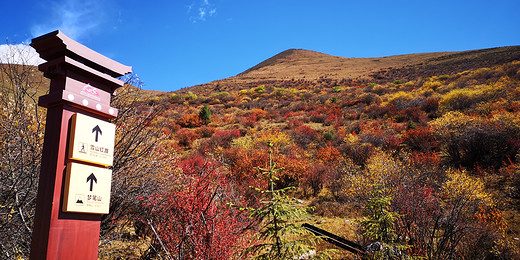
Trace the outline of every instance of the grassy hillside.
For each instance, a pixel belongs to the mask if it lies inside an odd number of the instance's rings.
[[[388,199],[387,210],[395,213],[392,225],[397,236],[411,238],[407,240],[386,240],[387,245],[397,244],[410,246],[406,252],[411,255],[445,258],[518,257],[518,238],[520,229],[518,216],[520,160],[520,64],[518,47],[503,48],[453,53],[422,54],[381,58],[383,66],[343,68],[349,59],[301,50],[288,50],[235,77],[185,89],[155,98],[153,102],[169,107],[160,118],[169,148],[175,150],[181,161],[193,166],[210,162],[218,164],[233,188],[245,201],[251,200],[248,186],[256,186],[259,177],[253,167],[266,166],[267,154],[265,145],[269,140],[274,144],[276,164],[285,169],[279,173],[278,187],[296,186],[293,196],[306,200],[315,207],[314,220],[329,228],[336,217],[348,221],[370,216],[369,202],[379,198]],[[334,229],[333,232],[365,244],[383,239],[361,223],[356,225]],[[360,59],[351,61],[361,66],[377,64],[375,60]],[[205,105],[212,112],[208,121],[202,120],[200,114]],[[423,238],[429,234],[437,234],[430,241]]]

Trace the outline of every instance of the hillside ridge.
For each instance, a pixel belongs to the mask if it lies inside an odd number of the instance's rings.
[[[254,82],[260,82],[292,80],[302,80],[311,81],[326,78],[337,80],[351,80],[361,82],[367,82],[384,83],[397,78],[408,81],[416,78],[462,72],[467,70],[498,65],[520,59],[520,46],[508,46],[464,51],[419,53],[395,55],[391,56],[359,58],[340,57],[304,49],[289,49],[279,53],[234,76],[178,90],[176,92],[182,93],[188,91],[200,93],[210,91],[216,86],[233,86],[237,87]],[[220,88],[214,90],[219,92]]]

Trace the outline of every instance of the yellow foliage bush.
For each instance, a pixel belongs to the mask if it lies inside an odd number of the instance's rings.
[[[253,139],[249,136],[245,136],[234,139],[233,140],[231,146],[231,147],[236,148],[243,148],[247,150],[248,150],[252,149],[254,144]]]
[[[370,193],[375,185],[383,189],[387,192],[391,194],[396,191],[396,182],[402,178],[404,178],[403,173],[405,168],[402,162],[393,158],[392,156],[382,151],[377,151],[367,162],[365,170],[354,171],[350,171],[340,180],[343,185],[343,195],[347,198],[357,201],[362,202],[367,200]],[[350,160],[350,169],[361,169],[354,166]]]
[[[286,133],[279,130],[272,130],[270,131],[262,132],[257,135],[253,142],[253,146],[259,148],[264,146],[269,140],[273,145],[273,147],[278,149],[281,151],[285,150],[290,147],[294,146],[294,142],[290,136]]]
[[[443,112],[455,110],[463,110],[474,107],[476,105],[481,102],[486,101],[494,100],[503,96],[506,94],[502,86],[498,85],[478,85],[471,88],[456,89],[449,92],[443,96],[439,103],[439,110]]]
[[[443,85],[440,81],[428,80],[429,81],[424,81],[422,85],[417,91],[421,94],[428,92],[432,92],[437,90],[437,89]]]
[[[467,205],[471,207],[471,210],[477,210],[479,206],[491,207],[495,204],[490,194],[486,192],[484,183],[478,178],[469,176],[465,171],[455,170],[449,170],[447,176],[447,181],[441,186],[441,194],[444,202]],[[467,212],[471,214],[475,212]]]
[[[385,95],[385,97],[388,103],[391,104],[395,105],[397,108],[402,109],[412,106],[414,99],[416,98],[414,93],[410,92],[403,91],[399,91],[394,93]]]
[[[520,124],[519,113],[512,113],[503,111],[490,116],[485,117],[476,115],[467,115],[456,111],[447,113],[441,117],[429,122],[429,124],[441,144],[441,151],[444,157],[454,164],[471,167],[477,164],[481,166],[499,166],[509,158],[514,158],[518,151],[514,140],[520,139]]]

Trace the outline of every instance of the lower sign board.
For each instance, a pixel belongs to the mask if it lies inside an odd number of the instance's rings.
[[[110,198],[111,180],[112,171],[109,169],[87,165],[72,162],[67,165],[63,205],[63,211],[66,212],[89,213],[94,214],[105,214],[109,213]]]

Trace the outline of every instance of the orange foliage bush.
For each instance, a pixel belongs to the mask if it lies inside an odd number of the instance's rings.
[[[193,128],[201,126],[205,123],[204,121],[200,119],[199,115],[195,114],[186,114],[177,120],[177,124],[183,127],[189,128]]]

